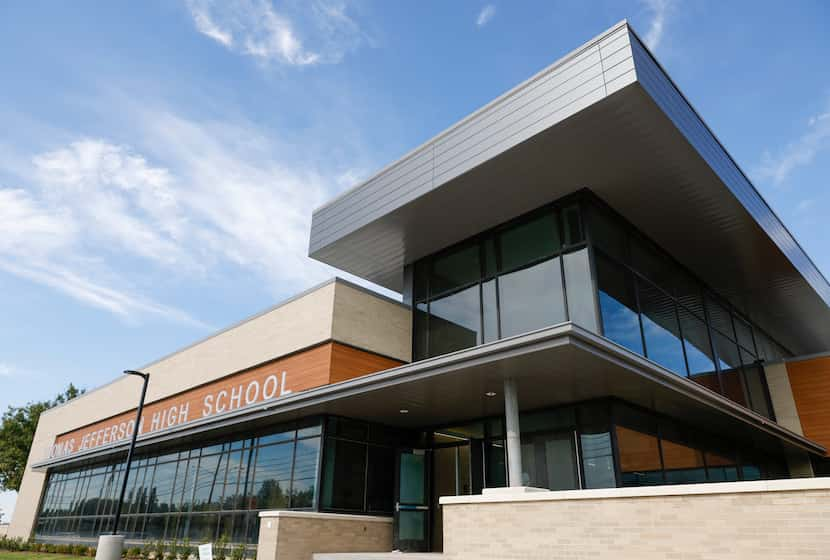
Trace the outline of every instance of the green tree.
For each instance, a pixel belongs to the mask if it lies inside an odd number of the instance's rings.
[[[20,486],[36,428],[40,415],[46,410],[63,403],[84,393],[85,390],[77,388],[71,383],[65,391],[52,400],[37,402],[31,402],[21,407],[8,407],[0,422],[0,490],[18,491]]]

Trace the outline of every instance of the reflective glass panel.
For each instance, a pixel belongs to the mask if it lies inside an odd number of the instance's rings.
[[[536,217],[510,227],[499,234],[500,262],[500,268],[501,272],[507,272],[552,255],[561,248],[555,217],[551,212],[546,212]]]
[[[255,481],[253,493],[257,509],[270,508],[276,509],[289,507],[289,497],[292,463],[294,447],[293,442],[268,446],[261,447],[258,451],[256,462]]]
[[[482,284],[482,296],[483,342],[491,342],[499,339],[498,330],[498,316],[497,311],[496,284],[496,280],[490,280]]]
[[[589,258],[587,248],[562,255],[563,260],[569,319],[572,322],[590,331],[599,332],[595,294],[595,287],[593,283]]]
[[[585,488],[607,488],[616,486],[616,476],[614,466],[614,460],[607,404],[585,405],[579,407],[578,412],[580,435],[580,445],[583,467],[584,479],[583,484]]]
[[[581,220],[579,206],[575,204],[563,209],[561,213],[563,226],[564,240],[564,244],[571,245],[584,241],[584,233]]]
[[[477,285],[451,295],[430,302],[429,337],[429,352],[431,356],[435,356],[474,346],[481,342],[481,326],[479,289]]]
[[[682,483],[705,482],[707,478],[702,451],[689,443],[680,431],[670,423],[663,421],[661,425],[661,447],[663,463],[667,483]]]
[[[655,419],[644,413],[627,407],[619,406],[615,408],[618,424],[616,428],[617,441],[619,452],[620,468],[623,486],[637,486],[663,483],[662,465]]]
[[[365,472],[366,464],[366,444],[341,440],[327,439],[325,452],[324,479],[324,485],[322,493],[322,504],[324,508],[347,510],[362,510],[364,505]]]
[[[432,272],[429,282],[429,289],[431,297],[435,297],[447,292],[480,280],[481,273],[479,245],[475,244],[466,245],[434,258],[432,264]]]
[[[639,354],[643,354],[642,340],[632,277],[628,271],[597,253],[596,262],[598,287],[604,336],[609,339]]]
[[[499,279],[499,294],[501,329],[502,338],[529,332],[538,329],[560,323],[566,320],[560,263],[560,258],[554,258],[536,265],[507,274],[502,275]]]
[[[677,316],[675,310],[675,304],[671,297],[646,281],[638,280],[639,298],[642,315],[642,322],[646,348],[646,357],[681,375],[686,376],[686,369]]]
[[[426,303],[419,303],[414,306],[414,321],[413,325],[414,333],[413,342],[414,346],[413,351],[415,361],[429,357],[428,350],[428,338],[429,334],[428,327],[428,315]]]

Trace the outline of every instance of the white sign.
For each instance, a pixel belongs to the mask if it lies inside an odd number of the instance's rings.
[[[198,546],[198,554],[199,560],[213,560],[212,543],[203,544]]]

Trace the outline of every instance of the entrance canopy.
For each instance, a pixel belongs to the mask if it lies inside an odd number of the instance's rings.
[[[797,355],[830,349],[830,285],[703,121],[626,23],[621,22],[333,201],[314,212],[311,231],[310,256],[396,291],[403,291],[405,265],[579,189],[590,189],[737,307]]]
[[[704,430],[776,453],[799,451],[824,454],[823,447],[705,388],[576,325],[565,323],[559,325],[339,383],[301,392],[268,404],[245,407],[218,420],[197,421],[180,430],[155,432],[139,439],[139,447],[182,443],[212,433],[258,427],[317,414],[333,414],[395,426],[420,429],[503,413],[502,381],[510,376],[516,380],[520,410],[527,410],[610,396],[619,398],[679,419],[694,419],[694,425]],[[125,443],[74,455],[72,462],[124,452]],[[68,462],[57,458],[34,465],[41,468]]]

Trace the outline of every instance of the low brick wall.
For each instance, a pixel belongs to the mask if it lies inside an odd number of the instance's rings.
[[[311,512],[283,511],[260,512],[260,528],[257,555],[257,560],[311,560],[314,552],[388,552],[392,550],[392,518],[357,515],[347,515]]]
[[[450,559],[563,559],[663,560],[668,558],[687,559],[735,559],[770,560],[830,558],[830,479],[799,479],[795,480],[745,482],[557,492],[485,491],[485,495],[442,498],[444,531],[444,556]]]

